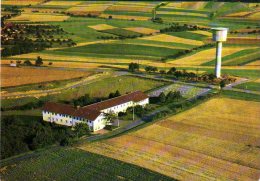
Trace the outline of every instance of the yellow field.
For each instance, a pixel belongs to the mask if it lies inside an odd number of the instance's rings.
[[[248,18],[256,20],[260,20],[260,12],[255,12],[257,13],[254,13],[248,16]]]
[[[140,33],[145,34],[151,34],[159,32],[159,30],[152,29],[148,28],[140,27],[131,27],[129,28],[124,28],[124,29]]]
[[[9,20],[12,21],[21,21],[38,22],[50,22],[63,21],[68,19],[69,17],[69,16],[57,14],[49,14],[33,13],[24,13],[19,16],[14,17]]]
[[[124,15],[118,15],[106,14],[102,14],[98,17],[106,18],[110,18],[108,17],[111,16],[114,18],[112,19],[117,19],[130,20],[134,19],[135,20],[145,21],[150,19],[150,17],[138,16]]]
[[[251,13],[248,11],[244,11],[242,12],[232,13],[225,16],[228,17],[243,17]]]
[[[23,5],[21,6],[26,5],[31,5],[29,4],[34,5],[41,3],[43,0],[4,0],[0,3],[3,5]]]
[[[142,12],[151,12],[153,8],[153,6],[145,5],[139,5],[138,3],[136,4],[115,4],[112,6],[108,7],[108,9],[106,10],[113,11],[127,11]]]
[[[96,30],[105,30],[117,28],[118,27],[110,26],[112,25],[102,24],[97,24],[99,25],[87,26],[89,27]]]
[[[162,8],[173,8],[173,9],[177,8],[181,8],[181,2],[171,2],[169,3],[165,6],[159,7]]]
[[[260,79],[258,79],[253,82],[255,82],[260,83]]]
[[[203,9],[206,5],[208,2],[182,2],[181,4],[181,8],[188,9]]]
[[[158,41],[163,42],[171,42],[180,43],[193,45],[197,45],[197,46],[205,44],[201,41],[194,40],[182,38],[170,35],[164,34],[160,34],[158,35],[157,35],[146,37],[141,38],[141,39],[150,40]]]
[[[243,101],[224,98],[216,98],[208,101],[192,109],[134,132],[121,136],[98,142],[90,143],[79,146],[81,149],[110,157],[153,170],[179,180],[232,180],[258,180],[260,173],[260,151],[255,145],[259,145],[260,133],[259,131],[260,127],[259,120],[260,114],[259,110],[260,102]]]
[[[98,4],[80,5],[73,7],[72,7],[66,11],[69,12],[78,12],[78,13],[82,12],[86,13],[91,12],[102,12],[106,10],[110,5],[111,5],[113,4],[108,4],[104,3],[106,4]]]
[[[256,61],[246,64],[246,65],[251,66],[260,66],[260,60],[256,60]]]
[[[212,33],[207,31],[199,30],[195,30],[197,31],[187,31],[189,32],[203,35],[208,36],[212,36]]]
[[[74,71],[54,70],[50,69],[40,69],[25,67],[27,68],[7,67],[1,67],[1,87],[16,86],[20,85],[36,83],[52,81],[57,80],[62,80],[85,76],[89,75],[89,73],[88,72]]]
[[[157,11],[157,14],[166,14],[177,15],[192,16],[207,17],[207,15],[205,14],[196,13],[184,12],[177,12],[163,11]]]
[[[211,48],[211,49],[204,50],[192,55],[181,58],[176,60],[170,61],[172,64],[179,65],[200,65],[204,63],[208,62],[215,59],[215,54],[216,50],[215,48]],[[222,54],[223,57],[234,53],[239,51],[242,50],[247,49],[244,47],[223,47]]]
[[[82,1],[50,1],[45,3],[42,5],[55,6],[73,6],[78,5],[84,2]]]

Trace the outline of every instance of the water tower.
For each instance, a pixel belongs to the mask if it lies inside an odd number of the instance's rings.
[[[225,42],[227,38],[227,34],[228,28],[212,28],[213,32],[213,41],[216,41],[217,43],[216,57],[215,72],[216,77],[219,78],[221,75],[221,60],[222,46],[222,42]]]

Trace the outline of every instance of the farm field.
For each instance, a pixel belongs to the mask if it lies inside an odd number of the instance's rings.
[[[122,136],[113,138],[99,142],[81,145],[80,149],[107,156],[147,168],[177,179],[184,180],[203,180],[220,179],[227,180],[232,179],[253,180],[258,179],[260,172],[259,157],[260,153],[258,148],[259,144],[259,128],[258,119],[260,115],[258,110],[260,103],[258,102],[238,100],[226,98],[214,98],[194,108],[141,129]]]
[[[81,77],[89,76],[91,73],[87,72],[71,71],[46,69],[36,68],[29,68],[5,67],[1,67],[1,87],[19,86],[20,85],[30,84],[37,83],[46,82],[58,80],[63,80]]]
[[[59,14],[52,14],[36,13],[33,14],[29,13],[24,13],[19,16],[11,18],[10,21],[13,22],[17,21],[20,22],[48,22],[63,21],[68,19],[70,17],[65,15]]]
[[[28,159],[25,159],[21,161],[10,161],[1,166],[1,174],[3,179],[7,181],[16,180],[44,180],[47,178],[51,178],[57,180],[101,180],[105,178],[112,181],[125,179],[130,180],[160,180],[164,181],[168,180],[172,180],[171,178],[155,172],[130,164],[103,156],[73,148],[63,148],[53,148],[38,152],[32,155],[28,155]]]
[[[249,82],[235,86],[235,88],[238,88],[248,90],[256,91],[260,91],[260,82],[258,81],[254,82]]]
[[[177,59],[178,60],[169,60],[170,63],[177,65],[204,65],[202,64],[209,62],[210,60],[213,64],[215,62],[211,60],[213,60],[215,59],[215,54],[216,50],[215,48],[211,48],[209,49],[204,50],[197,52],[199,53],[192,54],[192,55]],[[222,54],[223,57],[230,55],[234,53],[245,49],[246,49],[251,47],[223,47]]]

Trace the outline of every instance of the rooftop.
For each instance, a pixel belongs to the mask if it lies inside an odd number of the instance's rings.
[[[76,108],[74,106],[65,104],[56,103],[52,102],[48,102],[43,106],[43,110],[56,113],[74,116],[77,117],[85,118],[93,121],[102,113],[99,111],[109,108],[125,103],[132,101],[137,102],[141,101],[149,97],[141,91],[136,91],[131,93],[114,98],[104,101],[85,106],[84,107]]]

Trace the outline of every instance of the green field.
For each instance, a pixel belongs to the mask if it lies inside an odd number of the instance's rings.
[[[145,181],[152,180],[173,180],[173,179],[155,172],[149,170],[141,167],[119,161],[114,159],[73,148],[53,148],[43,151],[36,152],[32,154],[22,156],[19,162],[11,159],[2,161],[1,166],[7,168],[2,175],[2,179],[7,181],[24,180],[28,181],[35,180],[43,181],[44,180],[55,180],[59,181],[66,180],[109,180],[113,181],[118,180],[141,180]]]
[[[222,90],[220,95],[224,97],[226,97],[234,99],[244,100],[249,101],[253,101],[260,102],[260,96],[255,94],[247,93],[240,92],[227,90]]]
[[[36,103],[40,101],[54,101],[63,102],[63,101],[67,102],[78,97],[88,94],[92,97],[97,98],[107,98],[111,92],[115,92],[117,89],[122,94],[124,94],[136,90],[147,91],[167,84],[167,83],[159,81],[148,79],[130,76],[119,76],[115,77],[111,77],[95,81],[92,83],[85,85],[72,89],[64,91],[59,94],[52,95],[41,97],[38,99],[34,97],[29,97],[13,99],[2,99],[2,108],[4,109],[11,108],[17,106],[21,106],[32,103]]]
[[[89,55],[93,57],[98,56],[96,57],[100,57],[100,55],[119,55],[123,57],[127,55],[139,57],[144,57],[142,56],[151,57],[158,57],[158,58],[170,55],[173,55],[177,53],[181,49],[172,49],[163,47],[149,46],[140,45],[122,44],[116,43],[118,44],[110,43],[106,44],[98,43],[99,44],[95,44],[83,46],[78,47],[68,48],[64,50],[60,50],[50,51],[58,55],[71,54],[79,54],[84,56],[85,55]]]
[[[167,33],[167,34],[183,38],[195,40],[199,40],[200,41],[205,39],[209,37],[208,36],[194,33],[190,32],[174,32],[170,33]]]
[[[258,48],[254,48],[252,49],[248,49],[242,50],[237,52],[223,57],[222,60],[222,64],[227,66],[230,65],[243,65],[247,63],[249,63],[258,59],[259,57],[260,59],[260,52],[259,54],[260,49]],[[201,65],[211,66],[215,65],[215,60],[213,60],[208,62],[207,62]]]
[[[235,88],[238,88],[248,90],[256,91],[260,91],[260,83],[254,82],[249,82],[245,83],[235,86]]]
[[[134,36],[138,37],[142,36],[142,34],[127,30],[118,28],[114,28],[114,29],[103,30],[99,32],[102,32],[118,36],[123,37],[127,37],[125,38]]]

